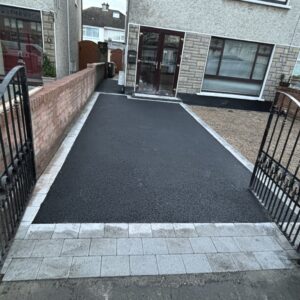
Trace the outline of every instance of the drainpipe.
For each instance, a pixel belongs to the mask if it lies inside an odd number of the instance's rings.
[[[71,74],[71,62],[70,45],[70,14],[69,7],[70,9],[69,0],[67,0],[67,32],[68,30],[67,34],[68,48],[68,64],[69,74]]]

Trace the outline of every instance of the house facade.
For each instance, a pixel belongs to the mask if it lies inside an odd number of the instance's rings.
[[[109,49],[125,49],[125,15],[119,11],[110,9],[108,3],[103,3],[101,8],[99,7],[91,7],[86,9],[82,11],[83,29],[83,40],[88,40],[92,41],[96,43],[101,42],[107,42]]]
[[[57,78],[60,78],[77,71],[79,66],[78,57],[78,43],[81,39],[82,33],[81,24],[81,19],[82,5],[81,0],[0,0],[0,7],[0,75],[4,75],[13,67],[17,64],[19,53],[21,52],[27,68],[28,79],[31,84],[41,84],[42,76],[42,71],[43,53],[47,55],[49,59],[55,66]]]
[[[195,94],[206,97],[213,96],[223,98],[272,101],[283,74],[287,81],[292,74],[296,64],[300,49],[300,26],[299,22],[300,8],[300,0],[209,0],[197,1],[189,0],[185,1],[177,0],[129,0],[128,5],[126,80],[126,90],[130,93],[148,94],[173,97],[183,95]]]

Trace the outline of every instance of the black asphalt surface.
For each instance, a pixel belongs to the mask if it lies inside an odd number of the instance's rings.
[[[106,79],[97,87],[97,91],[102,92],[109,93],[113,93],[122,94],[122,87],[118,85],[118,80],[112,79]]]
[[[197,222],[201,223],[212,222],[269,222],[268,218],[256,200],[247,189],[251,173],[238,161],[186,112],[180,105],[136,100],[128,100],[123,96],[101,95],[95,105],[89,117],[39,211],[33,223],[116,223]]]

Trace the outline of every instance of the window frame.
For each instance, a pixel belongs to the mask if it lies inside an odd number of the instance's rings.
[[[222,40],[222,47],[213,47],[209,46],[209,50],[213,49],[221,51],[221,54],[219,59],[217,71],[215,75],[207,74],[206,73],[207,65],[206,63],[206,68],[204,73],[204,77],[216,79],[218,78],[223,79],[235,81],[259,83],[264,82],[268,68],[271,58],[274,47],[273,45],[264,43],[259,43],[240,40],[232,39],[217,37],[212,37],[211,42],[213,38],[214,39]],[[255,56],[252,66],[250,76],[249,78],[245,78],[219,75],[223,58],[225,45],[226,40],[228,40],[240,42],[244,42],[256,44],[258,45]],[[258,57],[268,57],[267,67],[264,73],[263,79],[262,80],[254,79],[253,78],[254,71],[256,66],[256,64]],[[263,47],[261,46],[266,46],[271,47],[271,50],[270,55],[267,55],[259,53],[260,47]],[[208,56],[207,58],[207,64],[208,62]]]

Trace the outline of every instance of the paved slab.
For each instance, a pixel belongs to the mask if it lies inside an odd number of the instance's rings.
[[[186,224],[185,237],[174,237],[176,230],[182,225],[174,224],[123,224],[114,224],[110,226],[103,224],[55,224],[51,239],[44,239],[41,228],[48,230],[53,228],[46,226],[30,225],[22,239],[16,239],[13,243],[1,272],[4,276],[4,281],[63,278],[81,278],[121,276],[130,276],[184,274],[217,272],[230,272],[256,270],[282,269],[296,269],[300,254],[288,247],[279,230],[273,223],[259,223],[260,235],[254,236],[240,236],[240,232],[244,232],[246,227],[249,234],[255,232],[256,224],[234,224],[227,226],[229,224],[203,224],[200,231],[190,230],[190,228],[199,228],[199,224]],[[128,236],[110,238],[98,236],[104,234],[105,228],[108,228],[108,233],[114,236]],[[171,237],[154,237],[157,232],[164,235],[172,232]],[[128,232],[134,235],[146,235],[151,237],[129,237]],[[202,236],[203,232],[210,232],[213,236]],[[40,239],[28,239],[28,237],[35,237]],[[280,236],[280,243],[275,239]],[[29,266],[24,268],[25,263]],[[84,239],[80,233],[84,235]]]
[[[121,96],[101,95],[84,124],[76,140],[68,156],[62,151],[62,157],[58,156],[52,167],[63,165],[38,213],[34,205],[26,216],[28,220],[37,214],[34,223],[193,223],[214,222],[218,223],[249,222],[265,222],[269,220],[255,199],[248,190],[250,172],[185,111],[180,105],[145,101],[131,100]],[[175,236],[184,238],[187,231],[191,230],[195,232],[197,228],[184,228],[184,224],[180,224],[175,228]],[[104,228],[104,236],[109,237],[125,237],[123,236],[112,236]],[[48,191],[42,184],[39,193]],[[70,136],[66,146],[75,141]],[[138,233],[145,238],[146,231]],[[136,236],[132,227],[130,234]],[[47,177],[46,182],[52,182]]]

